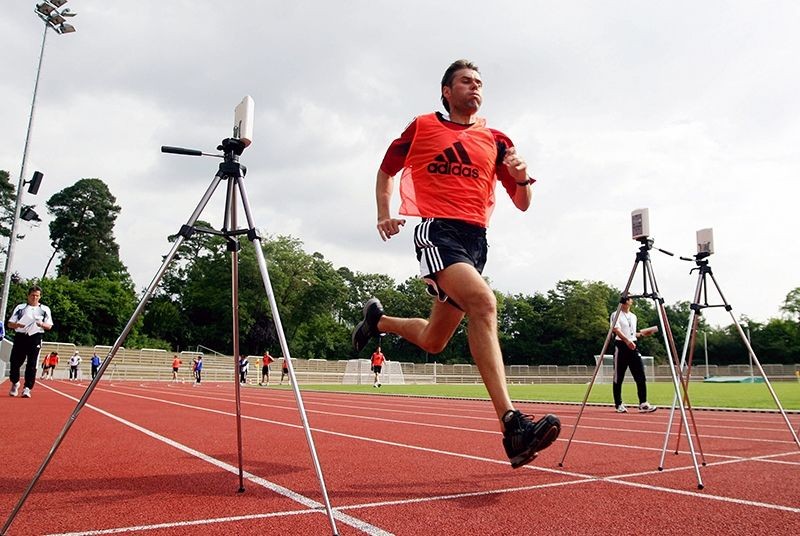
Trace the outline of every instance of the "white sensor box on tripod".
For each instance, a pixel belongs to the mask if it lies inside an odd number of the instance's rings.
[[[713,228],[707,228],[696,231],[697,253],[700,254],[705,254],[710,255],[714,253],[713,232]]]
[[[233,138],[240,139],[246,147],[251,144],[253,137],[254,107],[254,101],[249,95],[244,97],[240,103],[235,108],[235,113],[233,133]]]
[[[649,223],[649,209],[645,208],[633,210],[631,214],[632,236],[633,240],[639,240],[650,236]]]

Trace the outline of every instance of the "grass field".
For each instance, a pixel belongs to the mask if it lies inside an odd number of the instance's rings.
[[[689,388],[689,395],[693,407],[701,407],[778,410],[766,384],[732,384],[692,383]],[[471,385],[384,385],[378,390],[371,385],[303,385],[303,389],[344,392],[396,394],[472,398],[489,398],[483,384]],[[584,384],[538,384],[534,385],[508,385],[512,400],[525,401],[574,402],[582,402],[588,386]],[[784,410],[800,411],[800,382],[774,382],[772,385]],[[662,406],[671,406],[674,396],[673,383],[648,383],[648,396],[651,403]],[[588,402],[612,404],[611,384],[594,384]],[[637,402],[635,385],[626,383],[623,387],[623,399],[626,404],[633,405]]]

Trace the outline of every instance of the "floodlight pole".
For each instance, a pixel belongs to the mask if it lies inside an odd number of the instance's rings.
[[[15,206],[5,264],[2,292],[2,298],[0,298],[0,333],[4,334],[4,326],[6,318],[17,232],[17,228],[21,213],[24,190],[27,163],[32,129],[35,112],[35,108],[48,28],[52,28],[58,33],[70,33],[76,31],[72,25],[55,27],[51,23],[51,15],[44,15],[37,7],[36,13],[43,22],[44,27],[29,118],[17,191]],[[60,14],[55,7],[51,13]],[[73,12],[65,16],[74,16]]]
[[[18,223],[20,218],[26,172],[27,161],[35,109],[36,99],[46,41],[48,25],[45,22],[35,82],[24,148],[20,174],[18,184],[14,215],[11,228],[5,264],[2,298],[0,302],[0,321],[5,322],[10,288],[11,272],[13,264]]]

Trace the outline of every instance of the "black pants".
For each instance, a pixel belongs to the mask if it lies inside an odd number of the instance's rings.
[[[70,368],[69,374],[69,378],[70,380],[79,378],[78,377],[78,365],[71,365]]]
[[[98,365],[92,365],[91,368],[91,376],[93,380],[96,377],[99,367]]]
[[[26,360],[24,387],[31,389],[35,386],[36,370],[43,335],[39,334],[29,335],[21,333],[16,333],[10,357],[10,365],[9,378],[11,383],[14,384],[20,380],[20,369],[22,365]]]
[[[640,404],[647,401],[647,389],[643,363],[641,355],[636,348],[632,350],[622,341],[615,341],[616,349],[614,363],[614,376],[612,388],[615,406],[622,404],[622,386],[626,371],[629,367],[637,386],[637,393]]]

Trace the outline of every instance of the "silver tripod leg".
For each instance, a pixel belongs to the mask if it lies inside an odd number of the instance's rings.
[[[249,238],[253,243],[259,268],[274,320],[277,333],[289,374],[290,383],[294,394],[317,476],[319,481],[325,507],[334,536],[338,533],[321,466],[317,454],[306,412],[298,385],[290,353],[281,321],[273,289],[271,284],[266,262],[261,245],[261,238],[257,236],[248,198],[243,181],[238,181],[239,190],[249,230]]]
[[[603,363],[603,359],[610,343],[612,337],[613,329],[617,322],[621,311],[621,304],[618,306],[608,331],[593,374],[586,391],[575,423],[561,459],[558,466],[562,468],[581,419],[591,391],[594,385],[598,373]],[[630,274],[627,283],[623,292],[623,296],[627,295],[631,285],[640,261],[637,256]]]
[[[680,370],[684,371],[687,364],[687,358],[690,345],[694,343],[694,337],[697,327],[697,310],[693,307],[690,314],[683,348],[680,363]],[[674,396],[669,416],[667,429],[665,433],[664,443],[662,449],[661,459],[659,465],[659,470],[663,470],[665,463],[666,451],[674,420],[674,416],[678,400],[678,392]],[[699,304],[703,285],[703,275],[701,271],[698,279],[693,304]],[[703,459],[702,465],[706,466],[705,459],[700,443],[700,439],[695,426],[695,434],[697,438],[699,450]],[[687,386],[690,379],[687,374],[686,380]],[[680,430],[678,430],[678,437],[680,437]]]
[[[207,204],[218,185],[221,179],[221,175],[217,174],[194,211],[178,236],[155,276],[146,290],[130,319],[98,369],[98,373],[88,386],[45,457],[30,483],[22,495],[0,531],[0,535],[5,535],[36,484],[50,462],[84,406],[98,384],[109,365],[129,334],[158,285],[181,245],[187,236],[183,231],[192,227]]]
[[[738,333],[753,360],[756,364],[760,373],[763,378],[793,438],[796,445],[800,448],[800,441],[791,424],[786,413],[779,400],[763,368],[741,326],[732,311],[732,307],[728,303],[723,294],[712,272],[709,273],[720,296],[736,327]]]
[[[240,352],[239,305],[239,278],[238,239],[228,239],[231,253],[232,323],[233,357],[237,446],[239,488],[238,493],[244,493],[243,448],[241,410],[241,399],[240,366],[239,362]],[[223,231],[236,231],[237,227],[235,192],[235,185],[242,177],[239,169],[237,177],[228,177],[225,214]]]
[[[693,440],[689,427],[689,421],[686,414],[686,409],[683,402],[683,397],[680,396],[682,387],[684,390],[684,396],[688,399],[688,394],[685,390],[682,379],[680,366],[678,362],[675,350],[674,341],[664,305],[659,293],[654,273],[650,261],[646,259],[645,264],[645,270],[650,280],[653,291],[658,298],[654,299],[658,313],[658,317],[668,359],[670,363],[670,369],[676,398],[679,406],[696,475],[698,484],[698,489],[703,489],[704,485],[701,477]],[[680,375],[681,381],[678,380]]]

